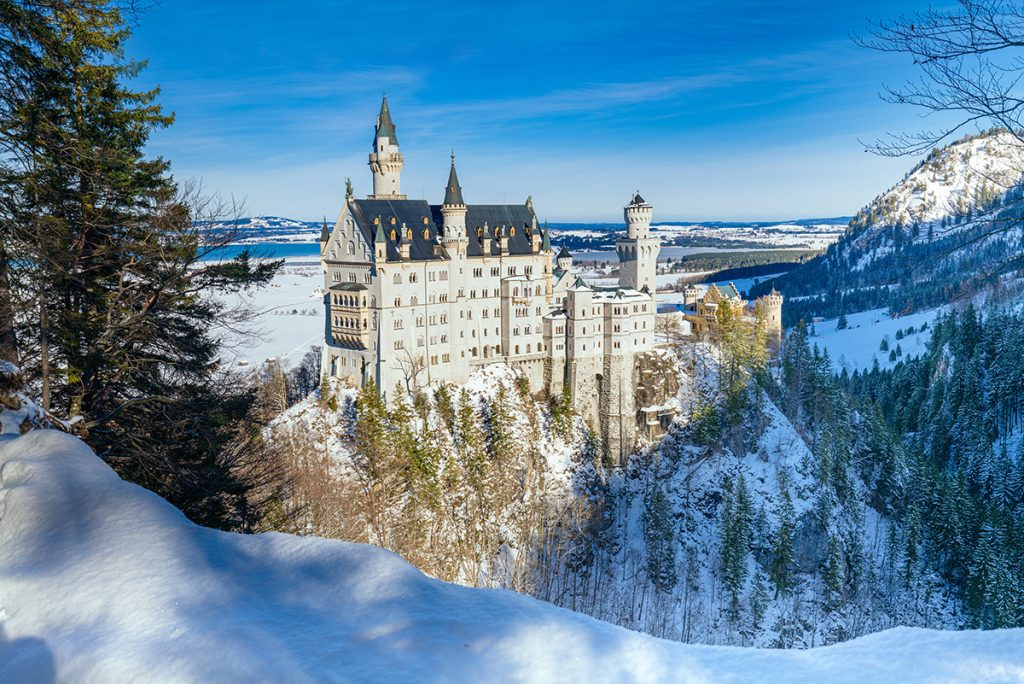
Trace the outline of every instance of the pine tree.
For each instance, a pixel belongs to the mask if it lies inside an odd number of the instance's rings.
[[[654,487],[646,497],[643,518],[647,560],[647,571],[648,577],[657,590],[664,593],[670,593],[677,583],[674,529],[669,501],[661,487]]]

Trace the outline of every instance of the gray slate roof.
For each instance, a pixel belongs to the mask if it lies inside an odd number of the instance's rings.
[[[357,199],[352,201],[353,218],[369,244],[373,244],[375,237],[373,218],[379,217],[387,245],[387,261],[401,261],[399,246],[407,238],[402,233],[402,224],[413,231],[410,249],[410,260],[438,259],[433,248],[437,242],[440,229],[444,224],[440,205],[430,205],[424,200]],[[508,254],[532,254],[532,241],[526,229],[531,228],[534,217],[533,211],[525,205],[468,205],[466,221],[469,257],[483,256],[482,239],[477,235],[486,223],[491,240],[491,254],[499,254],[495,230],[500,230],[507,236],[514,227],[514,235],[509,236]],[[390,239],[393,229],[397,239]]]
[[[453,154],[449,178],[446,186],[446,190],[444,200],[444,205],[465,205],[463,198],[462,191],[458,179],[454,163],[454,154]]]
[[[376,126],[374,141],[379,137],[384,136],[389,137],[391,144],[398,146],[396,128],[392,120],[387,102],[386,95],[382,99],[381,107]]]

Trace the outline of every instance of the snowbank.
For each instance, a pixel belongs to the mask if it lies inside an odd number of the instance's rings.
[[[373,547],[272,533],[246,537],[197,527],[157,496],[122,481],[79,440],[53,430],[0,440],[0,681],[455,681],[902,682],[1024,682],[1024,630],[960,633],[897,629],[823,649],[787,651],[691,646],[651,638],[505,591],[466,589],[428,578],[391,553]]]

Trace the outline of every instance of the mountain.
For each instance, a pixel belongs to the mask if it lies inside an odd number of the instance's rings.
[[[197,223],[203,230],[215,236],[230,234],[237,244],[253,244],[261,242],[317,242],[320,237],[322,222],[303,221],[275,216],[256,216],[223,221],[205,221]]]
[[[1020,219],[1024,203],[1021,182],[1024,177],[1024,144],[1003,129],[970,136],[933,151],[894,186],[876,198],[853,218],[843,238],[818,258],[755,289],[755,296],[775,286],[791,301],[786,320],[808,315],[830,316],[884,306],[899,312],[947,303],[987,287],[1019,267],[1024,238]]]
[[[834,646],[803,651],[692,646],[645,636],[510,592],[467,589],[429,578],[390,552],[364,545],[282,534],[238,535],[198,527],[158,496],[123,481],[79,440],[58,432],[45,430],[0,439],[0,498],[4,525],[0,526],[0,680],[14,682],[81,681],[203,681],[292,682],[391,681],[709,682],[1003,682],[1024,669],[1023,630],[950,633],[902,627]]]

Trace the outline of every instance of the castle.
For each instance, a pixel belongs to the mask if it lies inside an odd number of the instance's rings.
[[[501,361],[523,372],[533,393],[559,394],[568,384],[576,411],[593,420],[609,456],[622,458],[631,451],[645,415],[635,401],[638,378],[651,375],[638,369],[638,359],[655,348],[655,270],[661,240],[650,235],[652,208],[637,192],[624,209],[626,232],[615,244],[620,266],[618,287],[590,287],[574,271],[572,257],[564,248],[555,256],[547,229],[540,226],[530,198],[520,205],[466,203],[453,156],[441,205],[407,198],[401,191],[402,154],[386,97],[382,100],[369,160],[374,192],[365,199],[356,199],[349,189],[337,222],[321,231],[320,249],[325,278],[325,342],[322,367],[330,374],[358,387],[373,379],[386,401],[397,391],[411,392],[441,383],[463,383],[479,367]]]
[[[773,288],[769,294],[758,298],[753,302],[748,302],[742,298],[732,282],[722,288],[713,283],[705,290],[695,284],[687,284],[683,290],[684,314],[685,319],[690,322],[693,333],[697,335],[704,335],[711,331],[717,320],[717,311],[719,307],[728,306],[738,315],[752,320],[761,315],[770,341],[777,344],[782,334],[782,314],[783,296]]]

